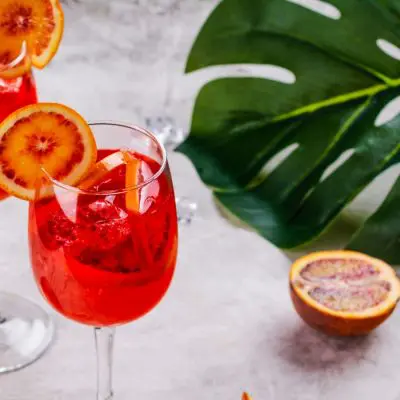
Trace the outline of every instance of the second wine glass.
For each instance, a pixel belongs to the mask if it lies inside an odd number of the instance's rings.
[[[5,292],[0,292],[0,373],[6,373],[17,370],[30,364],[39,358],[49,346],[53,338],[54,328],[51,318],[42,308],[17,294]],[[37,102],[37,94],[35,81],[31,70],[21,70],[21,75],[10,79],[0,78],[0,122],[20,108]],[[10,72],[18,65],[24,64],[27,56],[25,42],[17,58],[7,65],[1,67],[2,72]],[[13,232],[15,221],[19,216],[14,216],[14,219],[4,218],[2,214],[2,224],[0,228],[9,233]],[[0,188],[0,201],[7,199],[9,195]]]

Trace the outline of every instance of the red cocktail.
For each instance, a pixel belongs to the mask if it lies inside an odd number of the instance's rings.
[[[98,361],[98,399],[110,400],[113,396],[111,382],[112,347],[115,326],[135,320],[152,310],[164,296],[170,285],[175,269],[178,242],[175,197],[164,148],[152,134],[140,128],[116,123],[96,123],[91,125],[91,130],[75,112],[62,106],[44,104],[38,112],[33,106],[30,119],[25,118],[22,137],[28,138],[27,145],[34,156],[33,169],[37,159],[42,160],[42,171],[31,187],[27,185],[28,180],[20,178],[25,171],[15,173],[12,184],[18,180],[18,190],[30,196],[29,227],[30,255],[35,277],[42,294],[55,309],[65,316],[80,323],[94,326]],[[74,187],[55,179],[60,176],[65,180],[89,158],[93,151],[93,160],[97,154],[97,163],[91,166]],[[45,122],[40,133],[34,128],[36,118]],[[6,146],[12,148],[14,141],[5,139]],[[19,136],[16,128],[10,135]],[[43,165],[53,169],[53,175]]]
[[[24,76],[13,79],[7,80],[0,78],[0,122],[10,114],[18,109],[27,105],[37,103],[37,97],[36,88],[33,76],[30,72],[24,75]]]
[[[37,98],[36,87],[32,73],[28,73],[23,76],[13,79],[6,80],[0,78],[0,122],[13,112],[22,107],[27,105],[37,103]],[[4,191],[0,189],[0,201],[9,196]]]
[[[175,267],[177,251],[177,230],[175,200],[169,173],[165,171],[153,180],[162,165],[148,156],[135,152],[129,152],[131,156],[140,162],[140,182],[149,182],[142,187],[126,191],[128,167],[124,164],[109,171],[93,186],[82,192],[75,192],[62,187],[53,186],[56,196],[31,203],[29,231],[32,263],[35,276],[42,293],[57,311],[78,322],[95,326],[110,326],[135,320],[150,311],[161,299],[169,287]],[[119,150],[100,150],[97,155],[99,160]],[[139,200],[136,207],[129,207],[129,196],[134,196]]]

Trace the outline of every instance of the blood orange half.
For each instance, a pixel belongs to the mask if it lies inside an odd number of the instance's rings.
[[[96,145],[92,131],[83,118],[73,110],[63,105],[50,103],[40,103],[22,108],[13,113],[0,124],[0,188],[10,194],[25,200],[33,200],[35,196],[35,187],[44,170],[53,178],[69,185],[75,185],[88,173],[95,164],[97,155]]]
[[[384,322],[393,311],[400,297],[400,286],[399,281],[393,269],[385,262],[361,253],[350,251],[327,251],[314,253],[299,259],[293,264],[290,274],[290,283],[291,295],[295,308],[304,321],[314,328],[329,334],[344,336],[353,336],[366,334]]]

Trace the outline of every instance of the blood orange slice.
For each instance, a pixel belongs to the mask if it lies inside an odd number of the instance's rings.
[[[329,334],[344,336],[353,336],[366,334],[381,324],[393,311],[400,297],[400,283],[393,269],[384,262],[361,253],[349,251],[327,251],[314,253],[301,258],[294,263],[291,269],[290,276],[291,295],[295,308],[304,321],[314,328]]]
[[[0,0],[0,76],[4,78],[14,77],[20,75],[30,67],[30,60],[35,67],[43,68],[51,61],[57,50],[62,37],[64,21],[62,9],[58,0]],[[27,56],[20,59],[22,50],[25,44]],[[11,64],[14,68],[7,68]]]
[[[0,187],[10,194],[22,199],[31,200],[35,199],[35,187],[44,170],[55,179],[69,185],[76,185],[95,164],[97,153],[96,144],[91,129],[82,117],[73,110],[60,104],[40,103],[19,109],[4,120],[0,125]]]

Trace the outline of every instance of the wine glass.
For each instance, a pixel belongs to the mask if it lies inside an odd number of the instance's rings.
[[[58,312],[75,321],[94,327],[98,362],[98,400],[109,400],[113,396],[111,378],[113,337],[115,327],[138,319],[153,309],[167,292],[174,273],[177,254],[177,219],[174,192],[164,147],[152,134],[141,128],[110,122],[98,122],[91,125],[99,149],[98,161],[119,151],[133,161],[114,168],[90,189],[82,190],[60,183],[44,172],[45,176],[36,189],[36,200],[30,204],[29,221],[29,236],[31,260],[36,281],[44,297]]]
[[[152,132],[164,146],[168,152],[173,152],[185,139],[187,135],[183,129],[178,126],[173,118],[168,116],[158,116],[154,117],[149,117],[145,118],[146,128]],[[182,196],[178,194],[176,198],[178,220],[181,225],[190,225],[196,215],[198,208],[197,203],[187,196]]]
[[[0,373],[10,372],[21,368],[31,363],[41,356],[48,347],[53,336],[54,326],[48,314],[37,305],[15,294],[0,292]],[[5,79],[0,78],[0,122],[10,114],[21,107],[38,102],[36,88],[32,72],[23,68],[20,75]],[[26,62],[26,46],[24,42],[19,55],[13,61],[6,65],[1,65],[0,72],[8,73],[22,65]],[[2,218],[1,228],[7,231],[12,231],[12,225],[7,224],[6,219]],[[8,195],[0,189],[0,200],[8,199]]]

